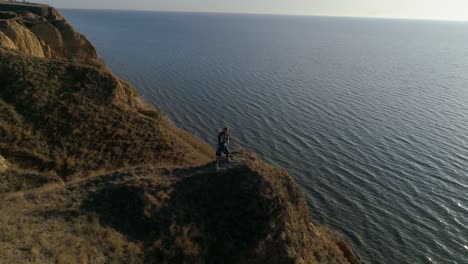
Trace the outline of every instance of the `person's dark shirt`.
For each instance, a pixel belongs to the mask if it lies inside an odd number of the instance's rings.
[[[229,135],[227,134],[223,131],[218,134],[218,145],[223,146],[227,144],[228,144],[229,140]]]

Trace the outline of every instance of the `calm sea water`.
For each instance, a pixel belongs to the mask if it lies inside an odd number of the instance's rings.
[[[101,56],[116,73],[131,82],[146,100],[163,109],[176,124],[215,144],[217,131],[226,124],[233,128],[236,144],[256,151],[265,159],[286,169],[294,176],[307,195],[311,213],[316,220],[344,233],[369,263],[468,263],[468,23],[278,16],[63,10],[64,15],[95,44]]]

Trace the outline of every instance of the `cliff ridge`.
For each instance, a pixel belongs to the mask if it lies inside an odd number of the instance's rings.
[[[65,20],[56,9],[47,6],[32,4],[8,3],[0,1],[0,46],[21,51],[30,55],[46,58],[51,58],[56,57],[72,59],[90,63],[98,63],[96,51],[89,41],[82,35],[74,30],[70,23]]]
[[[234,153],[232,164],[226,164],[220,172],[215,171],[213,148],[189,133],[174,126],[163,113],[143,101],[131,85],[117,77],[99,61],[94,47],[53,8],[40,5],[8,4],[0,1],[0,254],[6,262],[59,263],[357,263],[361,262],[343,237],[314,222],[307,207],[306,200],[300,188],[286,172],[262,161],[252,153],[241,151]]]

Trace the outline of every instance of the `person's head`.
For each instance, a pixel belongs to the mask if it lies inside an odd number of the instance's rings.
[[[228,132],[229,134],[229,128],[225,127],[223,128],[223,132],[227,134]]]

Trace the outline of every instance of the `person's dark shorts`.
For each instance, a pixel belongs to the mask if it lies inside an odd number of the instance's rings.
[[[216,152],[217,157],[218,156],[221,156],[222,154],[223,153],[227,155],[230,153],[229,150],[228,146],[224,145],[218,145]]]

